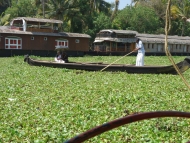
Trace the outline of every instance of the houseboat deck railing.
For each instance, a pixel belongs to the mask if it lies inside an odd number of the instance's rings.
[[[18,30],[23,31],[40,32],[56,33],[58,32],[60,27],[63,22],[59,20],[47,19],[30,18],[26,17],[20,17],[13,19],[10,24],[11,28],[10,29]]]
[[[35,28],[29,27],[25,30],[27,31],[36,32],[47,32],[51,33],[55,31],[54,30],[49,28],[45,28],[41,29],[42,28]]]
[[[45,32],[54,33],[58,33],[58,30],[55,30],[49,27],[45,27],[41,26],[39,29],[39,27],[35,27],[29,26],[31,27],[27,27],[26,30],[26,31],[37,32]],[[23,31],[23,27],[11,26],[8,28],[16,30]]]
[[[16,30],[20,30],[23,31],[23,27],[11,26],[8,28]]]

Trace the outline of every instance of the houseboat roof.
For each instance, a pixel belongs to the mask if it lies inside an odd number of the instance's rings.
[[[163,34],[157,34],[159,35],[153,34],[145,34],[137,33],[136,36],[140,38],[141,37],[154,38],[165,38],[165,35]],[[181,39],[186,40],[184,39],[190,40],[190,37],[188,36],[184,36],[172,35],[168,35],[168,39]]]
[[[165,43],[165,35],[163,34],[155,35],[157,34],[143,34],[137,33],[136,37],[140,38],[144,43]],[[170,35],[166,38],[168,39],[168,43],[171,44],[185,44],[190,45],[190,37],[188,36],[183,36],[185,37],[175,35],[171,36],[173,35]]]
[[[36,22],[45,23],[61,23],[62,25],[63,21],[59,20],[51,19],[47,19],[37,18],[23,17],[18,17],[13,19],[12,20],[12,21],[23,20],[24,19],[26,21]]]
[[[144,43],[165,43],[165,35],[163,34],[157,34],[159,35],[153,34],[148,34],[138,33],[137,31],[127,30],[123,30],[107,29],[102,29],[104,30],[100,30],[100,32],[98,34],[104,33],[105,34],[106,32],[113,33],[113,32],[120,35],[120,34],[127,35],[133,35],[134,37],[135,38],[130,37],[130,38],[123,39],[125,38],[112,38],[109,34],[106,38],[106,35],[102,37],[96,37],[94,43],[99,42],[107,41],[122,42],[129,42],[127,43],[135,42],[136,40],[136,38],[140,38]],[[190,45],[190,37],[188,36],[186,36],[168,35],[168,43],[171,44],[179,44]]]
[[[118,34],[131,35],[136,35],[137,32],[136,31],[128,30],[121,30],[109,29],[106,29],[102,30],[98,33],[107,32],[113,33],[113,32]]]
[[[70,37],[80,37],[87,38],[91,38],[90,36],[86,34],[76,33],[63,32],[55,33],[49,33],[45,32],[47,33],[41,32],[37,32],[23,31],[11,29],[10,28],[9,26],[0,26],[0,33],[6,33],[17,34],[32,35],[40,35],[51,36],[55,36]]]

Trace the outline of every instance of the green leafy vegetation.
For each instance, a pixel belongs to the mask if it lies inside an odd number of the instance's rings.
[[[31,66],[24,62],[22,57],[12,57],[10,58],[0,58],[0,138],[0,142],[5,143],[31,142],[36,143],[60,143],[81,133],[94,127],[118,118],[137,112],[160,111],[172,110],[190,112],[189,90],[178,75],[134,74],[129,74],[121,72],[114,73],[110,72],[92,72],[52,68]],[[169,143],[184,142],[190,140],[190,120],[182,118],[158,118],[129,124],[107,132],[86,141],[87,143],[132,142],[171,142]],[[119,58],[116,56],[110,56],[106,57],[96,56],[95,57],[88,56],[84,57],[70,57],[69,61],[100,62],[104,62],[111,63]],[[145,63],[155,65],[169,65],[170,63],[167,57],[157,57],[151,56],[145,58]],[[135,56],[128,56],[117,62],[122,63],[130,64],[135,62]],[[190,82],[190,69],[184,73],[184,77]],[[177,63],[185,58],[181,56],[177,56],[173,58]],[[37,59],[53,60],[53,58],[46,58],[34,57]]]
[[[63,21],[62,27],[60,30],[65,32],[80,33],[84,33],[89,34],[92,38],[92,42],[96,35],[96,33],[103,29],[109,29],[134,30],[140,33],[159,34],[164,34],[165,24],[165,14],[168,0],[131,0],[132,5],[127,5],[122,9],[118,9],[120,4],[119,0],[113,0],[113,3],[109,3],[104,0],[21,0],[0,0],[0,25],[8,25],[12,18],[19,17],[31,17],[53,19],[57,19]],[[169,31],[169,35],[190,36],[190,23],[186,20],[190,18],[190,0],[172,0],[170,9],[171,13],[171,30]]]

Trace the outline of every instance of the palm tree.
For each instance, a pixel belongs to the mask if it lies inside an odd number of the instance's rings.
[[[4,26],[8,24],[9,22],[10,14],[6,14],[2,13],[0,16],[0,25]]]
[[[145,0],[131,0],[131,7],[134,2],[134,5],[140,4],[142,2],[148,2]]]
[[[101,13],[99,12],[109,13],[111,5],[111,4],[103,0],[89,0],[91,1],[91,5],[96,12]]]
[[[166,0],[147,0],[149,1],[141,0],[138,1],[136,0],[135,6],[140,5],[152,8],[153,10],[154,8],[154,10],[159,17],[160,19],[165,20],[165,16],[166,4]]]
[[[115,0],[115,8],[113,12],[111,18],[111,20],[112,22],[115,17],[118,11],[119,1],[120,0]]]
[[[171,7],[170,12],[171,10],[171,15],[172,19],[180,19],[180,20],[182,23],[182,30],[181,34],[182,36],[184,35],[184,31],[186,24],[188,18],[190,18],[190,1],[188,0],[183,0],[183,2],[180,0],[181,1],[177,1],[177,3],[173,4]]]
[[[75,32],[74,30],[75,28],[73,27],[77,26],[76,22],[81,23],[83,23],[83,16],[81,15],[78,3],[78,0],[49,0],[49,3],[47,4],[48,8],[45,12],[49,18],[57,19],[60,20],[64,21],[64,24],[68,24],[63,27],[71,32]],[[69,28],[65,27],[68,26]]]
[[[47,9],[47,5],[49,1],[50,0],[34,0],[34,4],[37,8],[38,9],[36,15],[40,15],[41,18],[42,14],[44,19],[45,17],[45,9]]]
[[[64,20],[69,13],[73,11],[77,11],[75,12],[79,11],[79,10],[75,4],[74,6],[74,0],[49,0],[49,1],[48,5],[47,3],[48,9],[46,12],[48,15],[48,17],[61,20]]]

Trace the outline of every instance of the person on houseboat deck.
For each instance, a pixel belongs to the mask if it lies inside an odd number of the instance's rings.
[[[134,52],[138,51],[138,53],[136,59],[136,66],[144,66],[144,62],[145,50],[142,42],[138,37],[136,40],[136,48],[132,51]]]
[[[56,57],[55,58],[55,62],[59,62],[60,63],[65,62],[62,60],[62,56],[60,52],[61,51],[57,51]]]

